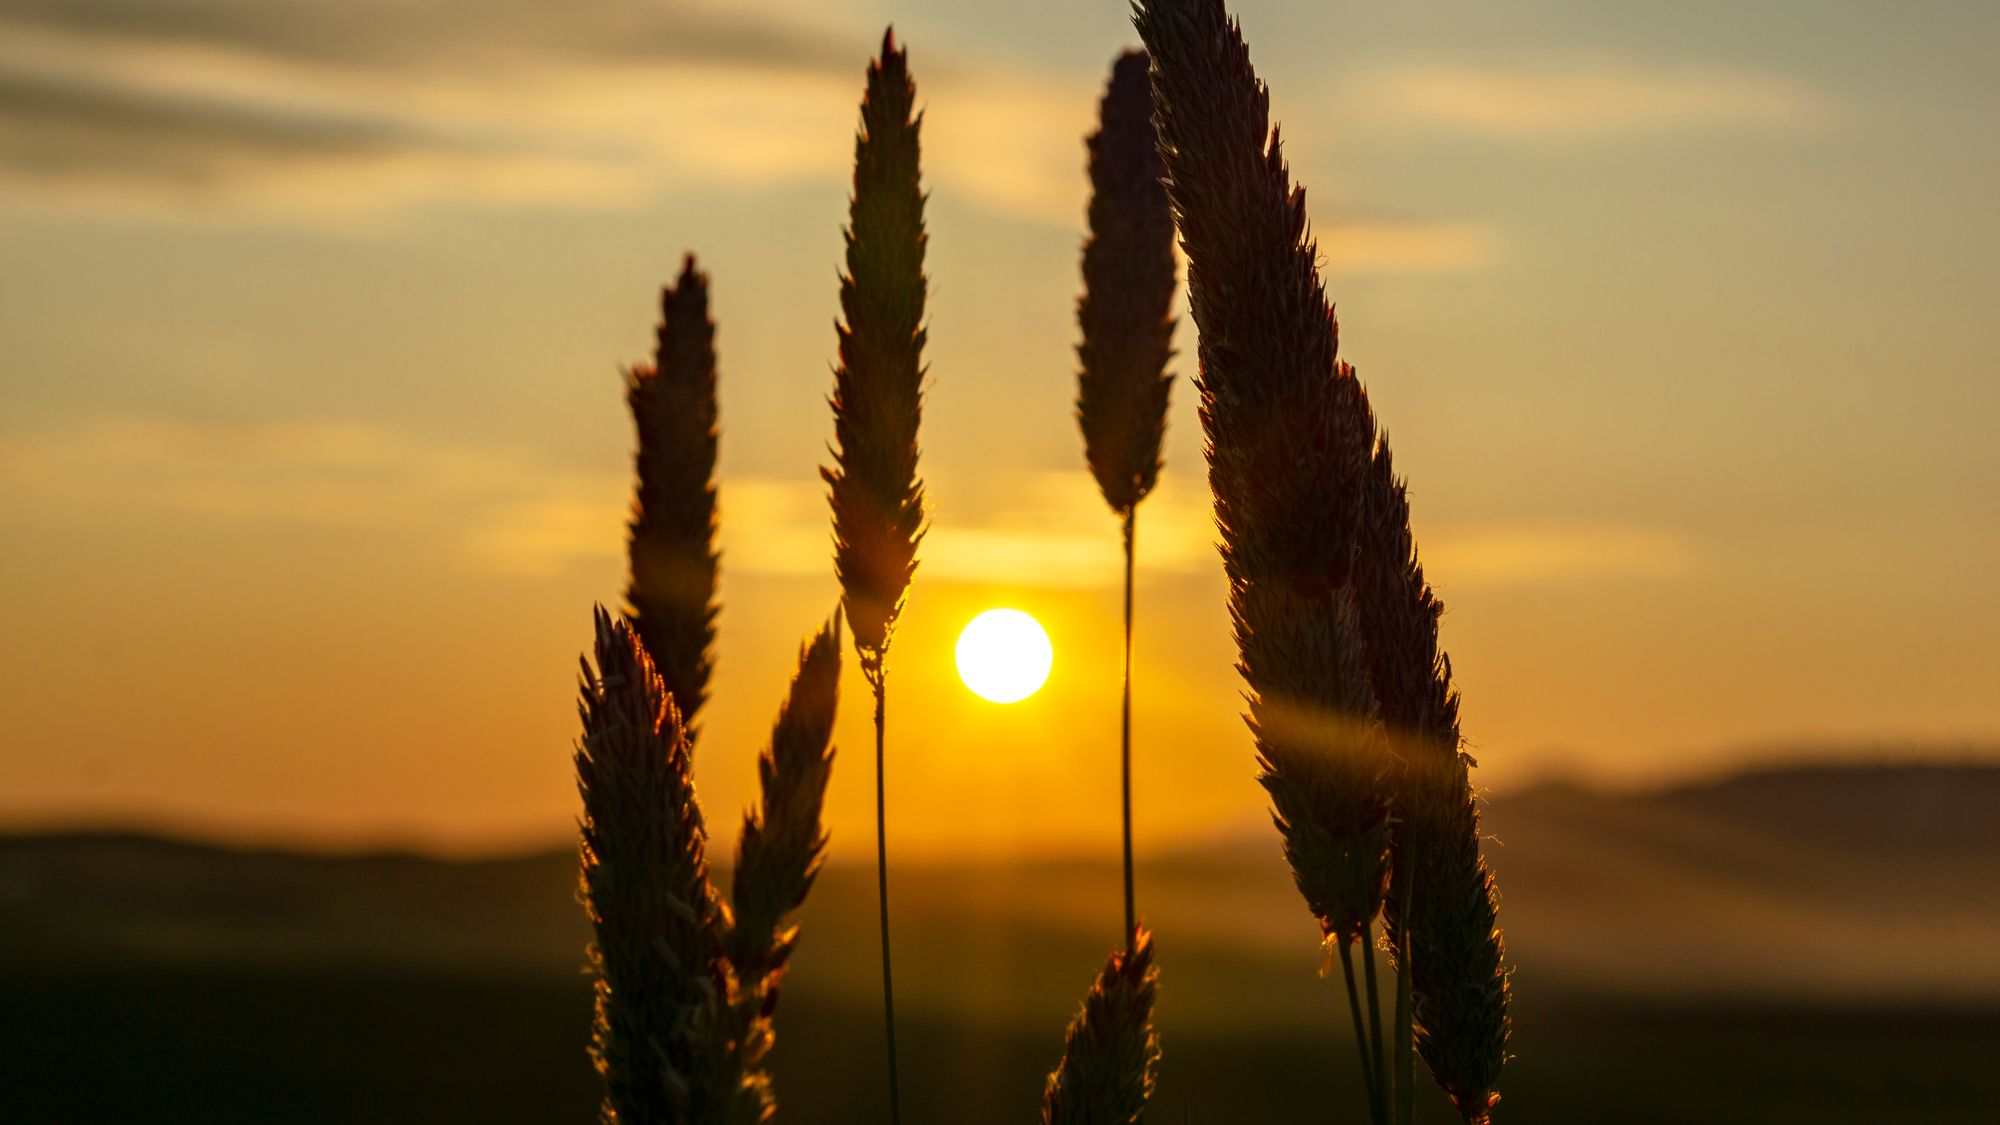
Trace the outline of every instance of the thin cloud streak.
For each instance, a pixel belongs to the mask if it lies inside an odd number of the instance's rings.
[[[569,39],[531,35],[544,17],[508,4],[497,19],[421,59],[403,57],[410,44],[442,34],[425,16],[385,15],[387,29],[415,20],[413,40],[350,19],[334,21],[349,41],[319,42],[310,33],[326,15],[319,3],[275,9],[245,2],[171,13],[137,0],[89,0],[76,8],[46,0],[0,0],[0,185],[8,188],[8,208],[104,216],[324,223],[433,205],[637,210],[669,188],[741,190],[810,181],[839,192],[848,172],[863,48],[791,28],[839,61],[804,57],[789,49],[707,51],[685,44],[649,54],[626,44],[594,54],[563,45],[622,25],[592,2]],[[1079,227],[1086,199],[1081,139],[1091,127],[1097,79],[1006,66],[981,66],[938,55],[926,69],[926,167],[934,191],[988,212],[1064,229]],[[1332,265],[1348,274],[1473,272],[1493,264],[1500,241],[1477,223],[1358,221],[1329,228],[1325,242]],[[682,17],[713,22],[725,16],[688,9]],[[753,19],[730,34],[764,34]]]
[[[1340,277],[1381,274],[1463,274],[1484,271],[1498,262],[1502,253],[1502,238],[1492,227],[1477,223],[1383,222],[1336,224],[1320,230],[1320,245],[1330,274]]]
[[[1783,75],[1700,67],[1661,68],[1629,60],[1594,60],[1582,62],[1508,68],[1423,64],[1379,69],[1356,81],[1351,95],[1375,110],[1370,116],[1396,126],[1420,125],[1516,139],[1565,140],[1681,129],[1792,128],[1814,125],[1833,115],[1829,98],[1807,84]]]
[[[569,0],[557,5],[534,0],[301,0],[207,0],[197,3],[151,0],[0,0],[0,26],[48,32],[83,40],[199,47],[291,62],[388,73],[522,72],[553,63],[570,65],[690,62],[847,74],[855,52],[835,36],[733,6],[690,3],[685,0],[636,4],[620,0]]]
[[[0,508],[19,505],[47,520],[143,519],[400,531],[441,537],[440,550],[470,570],[520,577],[548,577],[620,555],[630,484],[623,476],[570,471],[515,451],[442,442],[365,423],[329,421],[227,424],[138,417],[84,420],[46,431],[0,437]],[[1116,532],[1086,471],[1013,471],[992,495],[959,496],[943,481],[921,570],[922,579],[1063,589],[1110,587],[1122,563]],[[1528,522],[1420,528],[1427,571],[1446,591],[1597,579],[1676,580],[1698,573],[1704,561],[1698,546],[1677,533],[1644,525]],[[830,539],[817,482],[725,477],[720,483],[722,542],[727,571],[775,577],[823,577],[830,572]],[[1149,574],[1206,575],[1218,568],[1210,500],[1198,475],[1168,473],[1146,507],[1139,563]]]

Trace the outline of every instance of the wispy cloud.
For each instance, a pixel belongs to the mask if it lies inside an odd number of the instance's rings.
[[[181,525],[256,525],[399,531],[422,537],[439,537],[448,557],[473,570],[516,575],[554,574],[576,561],[618,551],[625,481],[573,472],[509,452],[429,441],[373,425],[347,422],[220,423],[128,417],[88,420],[37,432],[0,437],[0,508],[24,509],[42,518],[82,522],[168,520]]]
[[[228,42],[135,41],[31,28],[0,37],[0,172],[16,207],[311,218],[383,211],[431,201],[635,206],[667,183],[689,180],[726,184],[837,172],[852,128],[852,90],[824,69],[710,60],[646,64],[627,59],[585,66],[558,54],[495,67],[380,69],[247,51]]]
[[[629,484],[622,475],[569,471],[525,453],[440,441],[363,422],[223,423],[140,417],[88,419],[40,431],[0,437],[0,510],[71,522],[161,520],[183,525],[261,525],[396,531],[436,541],[447,560],[479,572],[541,577],[621,554]],[[1120,567],[1116,530],[1087,473],[1014,473],[1001,491],[1010,501],[992,506],[972,494],[939,507],[924,553],[926,578],[1064,587],[1107,585]],[[722,546],[731,572],[786,577],[829,575],[830,543],[824,498],[817,481],[726,477],[720,483]],[[1185,573],[1213,561],[1206,495],[1169,480],[1148,504],[1145,555],[1148,567]]]
[[[0,437],[0,507],[71,521],[155,519],[200,523],[389,530],[434,539],[446,559],[474,571],[522,577],[546,576],[621,555],[629,482],[620,474],[579,472],[515,450],[463,445],[354,421],[221,423],[126,416],[82,421],[43,431]],[[999,472],[961,487],[938,486],[922,564],[926,580],[1063,588],[1092,588],[1113,585],[1122,565],[1116,529],[1087,471]],[[1639,525],[1546,521],[1508,525],[1443,525],[1419,529],[1427,571],[1449,591],[1610,578],[1666,580],[1690,576],[1703,564],[1699,547],[1677,533]],[[823,576],[828,573],[830,544],[824,498],[817,481],[726,477],[720,482],[721,542],[731,572],[781,577]],[[1199,474],[1168,473],[1145,506],[1141,565],[1153,574],[1206,575],[1217,567],[1210,500]]]
[[[588,64],[694,62],[847,73],[852,67],[849,46],[819,30],[757,12],[754,5],[701,3],[684,0],[638,3],[621,0],[566,0],[558,5],[535,0],[289,0],[203,0],[194,3],[153,0],[0,0],[0,24],[90,40],[212,49],[279,60],[390,73],[454,73],[498,69],[515,73],[553,62]]]
[[[573,29],[541,39],[531,18],[503,37],[479,13],[470,44],[446,35],[414,6],[393,5],[396,20],[416,19],[415,41],[441,36],[440,54],[406,59],[408,41],[376,31],[344,43],[308,33],[322,24],[346,30],[367,22],[314,3],[284,6],[267,26],[264,5],[225,6],[204,16],[163,16],[160,37],[131,35],[155,5],[91,1],[111,13],[101,20],[51,18],[8,29],[5,5],[35,7],[40,0],[0,0],[0,174],[16,198],[43,207],[312,219],[391,210],[429,202],[635,207],[669,186],[741,187],[817,180],[836,192],[850,169],[858,92],[870,44],[813,39],[813,52],[752,47],[768,29],[759,24],[725,30],[692,9],[666,9],[668,30],[685,17],[710,30],[686,40],[660,29],[638,35],[653,51],[606,32],[601,43]],[[1073,226],[1085,205],[1080,146],[1095,100],[1091,85],[1018,69],[941,66],[925,73],[927,174],[944,193],[997,212]],[[741,49],[706,50],[703,38],[740,43]]]
[[[1364,223],[1336,224],[1319,231],[1321,249],[1330,273],[1338,277],[1365,274],[1451,274],[1476,272],[1492,265],[1500,257],[1502,242],[1496,230],[1484,224],[1380,221]]]
[[[1833,110],[1827,97],[1804,82],[1784,75],[1693,66],[1664,68],[1631,60],[1590,60],[1504,67],[1416,64],[1374,70],[1355,80],[1352,95],[1375,109],[1378,120],[1397,125],[1426,125],[1500,136],[1552,140],[1680,129],[1795,127],[1823,121]]]
[[[862,72],[872,41],[802,23],[799,9],[760,11],[714,0],[635,5],[616,0],[403,3],[398,0],[222,0],[194,5],[135,0],[0,0],[0,181],[8,206],[127,215],[338,224],[428,205],[638,208],[667,189],[742,189],[808,181],[837,193],[848,176]],[[920,46],[917,59],[926,113],[926,176],[939,196],[1012,217],[1074,229],[1087,202],[1081,138],[1093,125],[1098,78],[959,57]],[[1498,242],[1476,224],[1358,221],[1322,231],[1329,263],[1346,274],[1466,272],[1491,264]]]
[[[932,525],[921,556],[925,579],[1065,588],[1090,588],[1113,584],[1123,563],[1115,525],[1087,472],[1015,472],[962,492],[933,486]],[[809,575],[824,572],[828,548],[825,501],[814,484],[764,480],[725,482],[722,488],[726,548],[731,565],[747,571],[780,575]],[[1143,555],[1147,569],[1184,573],[1214,559],[1206,495],[1194,495],[1170,477],[1147,503]]]
[[[1427,572],[1434,581],[1448,588],[1488,588],[1607,578],[1678,579],[1697,571],[1701,564],[1702,554],[1694,543],[1677,532],[1637,525],[1567,522],[1543,522],[1519,525],[1469,525],[1441,527],[1423,538],[1422,549]]]

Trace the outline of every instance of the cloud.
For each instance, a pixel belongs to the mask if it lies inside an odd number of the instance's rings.
[[[637,5],[624,0],[448,0],[417,5],[400,0],[205,0],[0,0],[0,182],[9,208],[168,218],[337,223],[425,206],[538,206],[636,210],[669,189],[744,189],[807,181],[837,193],[848,176],[863,64],[874,44],[800,23],[801,16],[709,0]],[[927,55],[920,59],[927,181],[939,196],[1017,218],[1074,230],[1082,221],[1087,195],[1082,138],[1094,125],[1097,78]],[[1329,264],[1347,274],[1464,272],[1490,265],[1498,250],[1490,230],[1471,224],[1384,223],[1338,225],[1322,231]]]
[[[59,75],[0,70],[0,174],[12,182],[57,186],[66,191],[143,185],[165,195],[236,194],[245,182],[261,176],[295,174],[299,169],[381,166],[452,154],[454,146],[407,122],[379,115],[319,113],[195,96],[174,96],[128,84],[81,82]]]
[[[406,73],[503,69],[516,72],[549,63],[653,63],[684,61],[797,70],[853,71],[853,52],[835,38],[734,5],[624,0],[424,0],[71,0],[0,0],[0,24],[93,40],[206,48],[293,62]]]
[[[1114,525],[1087,471],[1011,472],[958,490],[934,481],[931,531],[924,542],[922,573],[929,580],[1073,588],[1113,586],[1123,562]],[[1542,521],[1518,524],[1445,524],[1418,528],[1424,559],[1432,579],[1451,589],[1488,589],[1600,579],[1674,580],[1696,572],[1703,562],[1699,548],[1678,533],[1647,526],[1576,521]],[[781,576],[823,575],[830,550],[824,499],[816,483],[755,479],[724,481],[720,490],[725,553],[733,570]],[[1167,473],[1146,504],[1140,566],[1150,574],[1207,575],[1218,567],[1210,496],[1200,475]]]
[[[18,506],[50,519],[81,522],[169,520],[175,523],[382,530],[442,538],[445,551],[467,569],[518,576],[555,574],[577,561],[616,553],[627,484],[622,478],[571,472],[507,451],[438,443],[373,425],[350,422],[216,423],[137,417],[88,419],[42,432],[0,437],[0,505]]]
[[[636,208],[670,187],[740,188],[810,180],[837,192],[849,173],[862,71],[873,45],[687,2],[666,8],[593,0],[578,9],[517,0],[444,21],[427,5],[368,3],[360,14],[326,1],[165,6],[133,0],[0,0],[0,172],[15,205],[71,210],[318,219],[438,202]],[[927,179],[940,192],[1004,214],[1073,227],[1085,206],[1081,140],[1096,101],[1093,84],[1019,69],[954,67],[947,58],[923,71]]]
[[[921,574],[928,580],[1065,588],[1090,588],[1114,585],[1123,563],[1115,520],[1085,471],[1015,471],[974,482],[931,482],[931,526],[922,551]],[[730,565],[741,570],[780,575],[823,574],[830,548],[825,503],[817,485],[762,480],[723,482],[721,493],[725,549]],[[1215,564],[1213,523],[1204,481],[1168,473],[1146,504],[1141,566],[1152,573],[1203,573]]]
[[[39,432],[0,436],[0,505],[69,521],[143,520],[387,530],[438,538],[441,551],[469,570],[519,577],[547,576],[621,555],[630,483],[622,474],[580,473],[517,451],[443,442],[366,423],[339,421],[231,423],[124,417],[85,420]],[[1029,471],[938,487],[921,570],[927,580],[1093,589],[1114,584],[1122,563],[1114,522],[1087,471]],[[1703,562],[1697,547],[1673,532],[1633,525],[1547,522],[1517,525],[1447,525],[1419,528],[1427,571],[1447,589],[1487,588],[1604,578],[1670,580],[1695,572]],[[720,481],[721,545],[729,571],[784,578],[828,575],[830,539],[822,487],[815,481],[725,477]],[[1217,567],[1210,499],[1201,475],[1169,473],[1146,503],[1140,566],[1153,574],[1202,575]]]
[[[371,424],[341,421],[226,423],[120,416],[80,421],[43,431],[0,437],[0,506],[68,522],[138,521],[383,530],[440,538],[440,549],[466,569],[516,576],[545,576],[620,554],[630,483],[623,475],[570,472],[520,452],[441,442]],[[1115,524],[1085,472],[1020,473],[955,495],[936,510],[923,554],[928,579],[1066,587],[1108,586],[1121,567]],[[726,477],[720,482],[721,546],[730,572],[779,577],[830,575],[831,544],[824,497],[818,481]],[[1190,573],[1214,563],[1207,499],[1197,480],[1186,486],[1169,477],[1148,504],[1144,565],[1159,572]]]
[[[1490,588],[1605,578],[1676,579],[1696,571],[1702,558],[1695,544],[1674,532],[1641,526],[1586,523],[1547,523],[1515,526],[1445,525],[1422,537],[1421,550],[1430,580],[1446,588]]]
[[[1451,65],[1414,65],[1379,70],[1357,80],[1354,95],[1375,108],[1375,116],[1391,125],[1426,125],[1497,136],[1552,140],[1682,129],[1795,127],[1823,120],[1832,110],[1827,98],[1806,84],[1785,76],[1699,67],[1655,68],[1628,61],[1596,60],[1534,67],[1491,68]]]
[[[606,0],[553,5],[527,0],[451,0],[439,3],[229,0],[165,4],[147,0],[0,0],[0,174],[10,208],[313,220],[435,202],[637,207],[668,185],[689,182],[726,185],[841,174],[850,151],[856,92],[869,45],[732,6],[707,3],[637,4]]]
[[[1365,274],[1442,274],[1475,272],[1491,266],[1500,256],[1501,240],[1493,229],[1480,223],[1378,222],[1334,225],[1319,231],[1320,246],[1329,273],[1338,277]]]

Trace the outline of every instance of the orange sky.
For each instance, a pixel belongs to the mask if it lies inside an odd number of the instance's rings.
[[[143,819],[213,832],[342,842],[399,837],[457,849],[560,838],[570,828],[574,671],[594,602],[620,596],[629,442],[616,366],[645,356],[656,288],[689,247],[713,275],[722,354],[724,614],[700,777],[712,819],[733,828],[796,644],[835,602],[815,467],[823,460],[844,175],[862,66],[883,21],[896,19],[924,94],[935,288],[925,461],[935,525],[892,662],[891,842],[911,855],[1115,845],[1118,532],[1085,473],[1070,410],[1082,147],[1105,64],[1131,38],[1119,5],[926,3],[581,4],[554,27],[534,4],[494,6],[469,34],[400,7],[367,14],[313,2],[261,20],[250,1],[156,11],[136,0],[0,1],[0,592],[0,815],[16,821]],[[1398,446],[1486,783],[1501,791],[1554,771],[1625,781],[1715,769],[1793,747],[1989,746],[2000,739],[2000,536],[1994,295],[2000,292],[2000,148],[1990,127],[1992,13],[1942,6],[1918,23],[1887,2],[1615,11],[1581,1],[1503,18],[1470,4],[1418,15],[1269,2],[1239,6],[1321,234],[1344,340]],[[1137,727],[1141,846],[1255,828],[1261,815],[1207,519],[1191,390],[1179,387],[1161,491],[1142,509]],[[1022,705],[988,705],[957,685],[950,648],[963,622],[997,604],[1041,617],[1057,649],[1049,687]],[[832,809],[837,852],[863,854],[871,798],[865,692],[849,668]]]

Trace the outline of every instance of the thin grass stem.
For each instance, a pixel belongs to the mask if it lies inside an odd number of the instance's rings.
[[[1395,955],[1393,961],[1397,974],[1392,1031],[1394,1039],[1394,1075],[1393,1120],[1396,1125],[1414,1125],[1415,1061],[1410,954],[1410,929],[1407,924],[1394,932]],[[1411,899],[1412,844],[1406,840],[1398,855],[1397,883],[1402,887],[1406,905]]]
[[[1129,958],[1135,951],[1137,928],[1135,904],[1132,814],[1132,766],[1131,743],[1132,715],[1132,663],[1134,620],[1134,593],[1136,504],[1124,512],[1123,530],[1124,552],[1124,634],[1121,745],[1121,771],[1123,810],[1123,877],[1126,950]]]
[[[880,917],[880,939],[890,1102],[890,1120],[893,1125],[900,1125],[900,1102],[889,927],[889,899],[886,852],[886,828],[884,775],[886,674],[878,672],[871,677],[875,701],[876,765],[876,818],[878,858],[878,897]]]
[[[1387,1052],[1382,1029],[1375,950],[1372,935],[1372,924],[1364,925],[1361,952],[1363,959],[1370,1041],[1373,1051],[1377,1090],[1381,1100],[1378,1117],[1385,1125],[1389,1122],[1390,1104],[1394,1091],[1388,1066]]]
[[[1360,1006],[1360,992],[1354,971],[1351,941],[1341,940],[1338,945],[1355,1040],[1361,1063],[1365,1089],[1370,1108],[1370,1119],[1378,1125],[1383,1125],[1383,1100],[1378,1084],[1378,1070],[1371,1052],[1367,1028]]]

